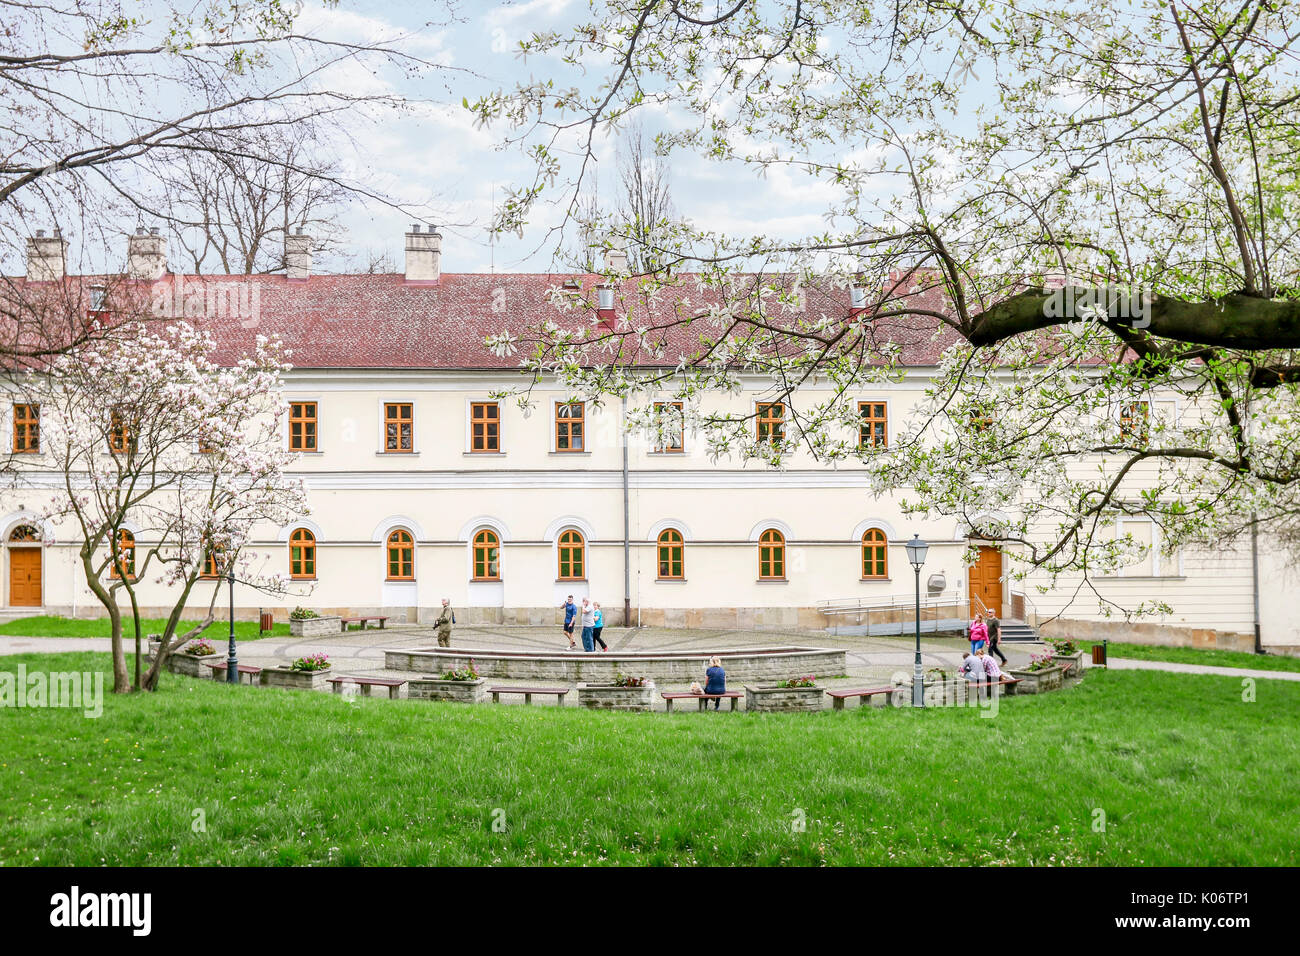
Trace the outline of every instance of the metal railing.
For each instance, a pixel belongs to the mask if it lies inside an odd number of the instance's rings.
[[[829,619],[831,629],[837,633],[845,628],[871,635],[911,634],[915,632],[915,593],[866,598],[831,599],[818,602],[818,609]],[[921,632],[965,631],[976,612],[990,617],[990,611],[978,596],[971,597],[957,590],[923,595],[921,599]],[[1001,618],[1007,622],[1024,622],[1036,628],[1040,618],[1031,600],[1022,592],[1013,590]]]
[[[838,633],[844,628],[870,635],[906,635],[916,632],[916,597],[914,593],[891,595],[869,598],[832,599],[818,602],[818,609],[832,622],[831,629]],[[921,632],[964,631],[971,618],[971,604],[967,596],[955,590],[936,594],[923,594],[921,598]]]

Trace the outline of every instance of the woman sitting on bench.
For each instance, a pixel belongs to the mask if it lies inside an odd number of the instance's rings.
[[[725,670],[722,668],[720,658],[716,656],[709,659],[709,666],[706,672],[707,681],[704,690],[704,694],[721,694],[726,692],[726,685]],[[713,701],[715,711],[720,708],[721,697],[715,697]],[[707,710],[707,700],[704,704]]]

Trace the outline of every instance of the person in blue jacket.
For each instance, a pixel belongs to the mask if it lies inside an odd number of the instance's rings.
[[[573,600],[573,595],[569,595],[563,607],[565,613],[564,620],[564,632],[568,640],[569,649],[572,650],[576,648],[574,637],[575,620],[577,613],[577,608]]]
[[[603,613],[599,602],[593,602],[594,610],[594,623],[592,636],[594,643],[599,644],[603,651],[608,651],[608,647],[601,637],[601,633],[603,629]]]
[[[719,657],[715,656],[709,659],[709,666],[706,671],[707,681],[704,690],[704,694],[723,694],[726,690],[726,676]],[[720,708],[721,698],[714,698],[713,703],[715,711]],[[704,702],[706,710],[708,702]]]

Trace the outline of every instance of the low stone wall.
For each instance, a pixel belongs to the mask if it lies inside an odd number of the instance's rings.
[[[482,678],[474,681],[456,681],[437,679],[411,679],[407,685],[407,698],[412,699],[450,701],[466,703],[479,703],[486,700],[486,680]]]
[[[207,678],[212,676],[212,670],[203,665],[207,663],[225,662],[226,655],[222,653],[200,656],[177,653],[170,654],[165,662],[166,669],[172,673],[199,678]]]
[[[1036,694],[1059,689],[1063,686],[1062,670],[1059,666],[1055,666],[1035,671],[1008,669],[1007,673],[1011,676],[1020,680],[1020,684],[1010,685],[1007,689],[1010,695]]]
[[[589,709],[635,711],[647,711],[651,709],[656,688],[652,686],[634,687],[625,687],[613,685],[580,685],[577,690],[579,705]]]
[[[728,681],[775,681],[803,675],[838,676],[847,672],[846,656],[843,650],[807,647],[755,648],[683,653],[611,653],[559,652],[555,654],[510,653],[478,648],[455,648],[385,649],[385,669],[437,675],[469,666],[471,659],[484,677],[570,683],[610,684],[619,673],[652,679],[660,685],[703,680],[709,656],[720,656]]]
[[[745,685],[746,710],[753,712],[801,712],[818,711],[823,708],[824,689],[819,687],[788,688],[772,687],[758,687]]]
[[[342,629],[341,617],[335,616],[319,616],[321,617],[294,620],[290,620],[290,630],[292,636],[308,638],[312,637],[331,636],[341,633]]]
[[[331,687],[327,682],[329,677],[334,676],[332,668],[316,671],[297,671],[285,668],[265,668],[261,671],[260,680],[262,686],[304,690],[328,691]]]
[[[1250,652],[1254,651],[1254,636],[1250,633],[1227,632],[1211,629],[1180,627],[1150,622],[1094,621],[1080,621],[1065,619],[1056,619],[1044,625],[1040,630],[1042,637],[1066,637],[1094,641],[1108,640],[1135,644],[1228,650]]]

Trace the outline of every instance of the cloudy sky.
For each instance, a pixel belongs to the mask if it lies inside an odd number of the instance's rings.
[[[518,151],[497,148],[505,129],[477,129],[461,100],[524,80],[552,77],[567,84],[581,81],[551,57],[520,58],[517,43],[537,30],[562,29],[587,18],[587,0],[528,0],[495,4],[455,0],[452,6],[343,0],[337,8],[307,7],[299,24],[302,31],[328,38],[391,40],[405,50],[437,65],[415,73],[354,63],[337,68],[328,81],[349,90],[398,94],[409,101],[409,109],[356,122],[356,146],[342,149],[339,158],[369,185],[415,206],[427,205],[428,218],[439,223],[444,234],[443,268],[450,272],[545,271],[552,265],[553,239],[548,245],[548,228],[560,219],[557,207],[544,208],[523,238],[509,237],[490,245],[487,227],[494,204],[509,184],[527,181],[532,169]],[[674,156],[671,161],[673,196],[678,212],[702,226],[734,232],[760,231],[791,237],[825,229],[822,213],[830,199],[825,186],[775,170],[759,185],[753,173],[688,156]],[[375,203],[351,211],[346,222],[354,248],[372,255],[386,251],[400,269],[403,232],[411,218]],[[607,140],[599,144],[598,187],[603,196],[613,193],[616,142]],[[670,111],[645,109],[645,129],[650,134],[682,121]]]

